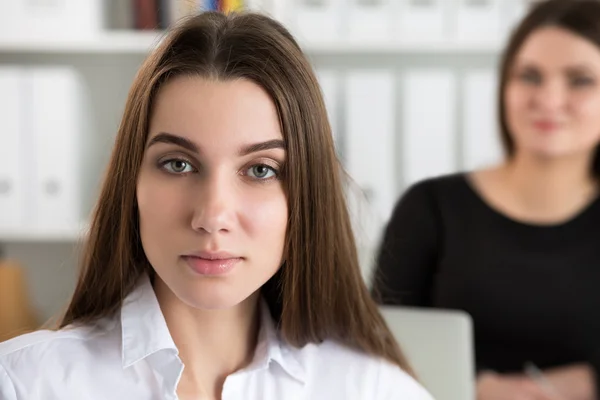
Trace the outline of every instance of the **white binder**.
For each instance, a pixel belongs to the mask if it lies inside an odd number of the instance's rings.
[[[479,70],[470,70],[466,72],[463,87],[464,92],[463,123],[463,153],[464,157],[462,164],[463,169],[471,170],[488,166],[502,161],[503,155],[499,134],[497,112],[497,79],[494,71],[483,69]]]
[[[456,84],[454,75],[451,71],[443,69],[414,69],[406,71],[404,76],[402,132],[403,164],[404,187],[426,178],[457,172],[456,151],[458,144],[456,138],[456,119],[455,115],[456,93]]]
[[[450,23],[452,2],[447,0],[398,0],[400,3],[400,9],[397,14],[396,23],[398,28],[397,33],[401,42],[439,42],[447,39],[450,33]]]
[[[455,0],[456,4],[454,21],[456,37],[459,42],[498,42],[502,36],[502,5],[507,0]]]
[[[26,168],[30,161],[24,144],[24,123],[25,119],[24,110],[24,72],[18,66],[1,66],[0,71],[0,232],[5,232],[22,229],[25,222],[24,217],[27,205],[25,192]]]
[[[72,41],[89,39],[95,37],[102,32],[104,25],[105,4],[103,0],[45,0],[41,1],[23,0],[1,0],[0,5],[0,38],[20,40],[24,39],[44,41],[49,40],[64,39]]]
[[[333,138],[338,154],[341,154],[340,141],[340,127],[339,120],[341,116],[340,108],[340,85],[339,72],[333,69],[317,69],[316,74],[322,91],[330,125],[332,130]]]
[[[363,236],[367,246],[377,240],[383,226],[391,215],[397,193],[395,185],[395,164],[394,160],[395,150],[394,120],[395,110],[395,77],[392,70],[355,70],[348,73],[346,86],[345,101],[346,116],[345,157],[346,167],[351,177],[362,193],[357,196],[354,190],[350,189],[351,210],[354,214],[359,242]]]
[[[31,223],[34,230],[47,231],[68,231],[79,228],[81,221],[81,201],[80,184],[82,165],[80,140],[83,128],[80,122],[83,114],[82,107],[83,101],[81,81],[75,71],[66,67],[49,67],[31,69],[31,133],[33,148],[31,162],[34,168],[32,181],[35,206],[33,210]]]
[[[502,33],[500,37],[501,42],[504,43],[508,38],[508,37],[514,30],[524,17],[530,8],[534,0],[507,0],[502,3]]]
[[[388,42],[394,39],[394,16],[396,9],[397,1],[389,0],[346,0],[348,4],[347,24],[348,38],[351,42],[358,43],[371,43]]]
[[[294,7],[289,15],[291,30],[301,44],[329,42],[328,43],[338,42],[342,38],[344,17],[343,12],[343,0],[297,0],[292,3]]]

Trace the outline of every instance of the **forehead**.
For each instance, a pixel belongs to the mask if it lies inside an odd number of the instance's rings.
[[[210,138],[235,139],[252,142],[260,140],[282,139],[277,109],[267,92],[254,82],[245,79],[225,80],[217,80],[191,76],[180,76],[169,81],[160,88],[155,99],[150,122],[150,137],[160,132],[174,133],[198,140]]]
[[[544,27],[532,32],[524,42],[515,59],[516,63],[528,63],[550,67],[565,68],[571,66],[585,66],[589,68],[600,69],[600,48],[593,42],[568,30],[557,27]]]

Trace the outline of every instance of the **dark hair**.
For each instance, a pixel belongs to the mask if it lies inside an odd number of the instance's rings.
[[[321,91],[311,66],[294,39],[282,25],[266,16],[250,13],[231,15],[210,12],[191,17],[172,30],[141,66],[130,91],[107,173],[93,217],[76,289],[60,327],[75,323],[88,323],[116,312],[144,273],[153,276],[154,272],[146,257],[140,240],[136,190],[136,184],[144,153],[153,101],[161,85],[177,76],[188,75],[220,80],[247,79],[259,85],[269,94],[277,109],[286,147],[287,159],[283,179],[288,201],[289,217],[283,266],[263,288],[263,294],[285,340],[295,346],[332,339],[350,347],[390,360],[412,374],[410,367],[370,295],[361,275],[355,242],[342,186],[341,169],[335,154],[331,131]]]
[[[509,158],[514,155],[515,147],[506,119],[505,96],[505,90],[515,58],[523,44],[532,33],[540,28],[550,26],[565,29],[590,41],[600,48],[600,0],[547,0],[534,2],[532,8],[513,33],[505,50],[501,62],[499,92],[499,119],[501,140],[506,154]],[[593,176],[600,177],[600,144],[596,149],[591,170]]]

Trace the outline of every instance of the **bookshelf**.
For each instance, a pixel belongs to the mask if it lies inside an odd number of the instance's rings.
[[[64,229],[34,229],[0,230],[0,243],[69,243],[77,243],[84,239],[87,231],[87,224],[80,225],[82,226]]]
[[[102,176],[106,166],[131,82],[148,52],[160,42],[163,31],[106,30],[92,35],[76,35],[57,37],[51,35],[34,38],[4,37],[0,34],[0,65],[15,65],[29,67],[59,65],[72,67],[83,76],[93,111],[93,125],[83,134],[95,150],[84,169],[86,178],[82,187],[83,221],[92,210]],[[467,41],[450,37],[442,40],[388,40],[352,41],[348,39],[323,41],[298,40],[316,69],[327,69],[342,77],[354,69],[388,69],[399,77],[406,71],[412,69],[448,69],[461,81],[466,71],[474,69],[494,70],[504,42],[503,38],[473,40]],[[0,230],[0,254],[17,259],[28,269],[35,306],[44,320],[56,313],[64,304],[74,285],[79,246],[85,237],[86,227],[85,222],[80,226],[63,229],[30,230],[26,229]],[[361,261],[365,278],[369,277],[374,249],[379,238],[372,237],[370,242],[359,242]],[[399,78],[394,85],[399,109],[402,105],[403,82]],[[406,184],[398,173],[394,192],[399,195]],[[394,135],[401,137],[401,117],[398,111]],[[338,115],[336,121],[342,138],[345,130],[343,118]],[[464,127],[457,116],[453,126],[457,132]],[[457,101],[455,112],[458,116],[463,112],[462,101]],[[462,155],[461,144],[457,142],[454,149],[459,160]],[[394,148],[400,154],[405,144],[399,139]],[[398,170],[404,161],[403,156],[398,156],[394,164]],[[464,95],[463,89],[457,84],[456,99]],[[503,4],[525,0],[495,0]],[[464,164],[458,163],[457,168],[465,168]],[[338,94],[343,98],[343,90]],[[460,0],[441,0],[455,2]]]
[[[51,39],[31,40],[4,40],[0,39],[0,54],[27,54],[39,56],[58,54],[83,55],[88,54],[103,55],[133,55],[144,56],[160,42],[163,32],[117,31],[104,33],[94,38],[62,40]],[[455,40],[431,41],[427,42],[406,40],[401,42],[337,42],[333,41],[300,43],[308,56],[326,56],[330,55],[345,56],[366,56],[374,54],[392,56],[398,56],[415,54],[444,56],[461,55],[495,55],[501,50],[501,43],[497,40],[490,40],[463,42]]]

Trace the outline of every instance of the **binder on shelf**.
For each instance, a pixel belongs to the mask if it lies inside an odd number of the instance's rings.
[[[462,142],[463,152],[462,168],[468,170],[472,170],[500,162],[503,158],[503,154],[497,126],[497,105],[496,75],[493,70],[470,70],[465,73],[464,83],[463,133]]]
[[[440,175],[456,172],[457,167],[456,152],[457,147],[455,122],[456,86],[454,74],[448,69],[412,69],[405,72],[404,79],[402,123],[403,173],[405,187],[423,179]]]
[[[106,27],[111,30],[129,30],[133,29],[133,8],[130,1],[114,0],[107,0],[106,7],[106,18],[107,22]]]
[[[450,23],[452,2],[445,0],[398,0],[400,4],[397,21],[398,30],[397,34],[401,42],[428,42],[443,41],[449,36],[450,30]]]
[[[357,70],[349,71],[346,80],[345,96],[346,124],[345,147],[345,166],[351,178],[358,187],[349,189],[350,210],[356,225],[358,242],[365,241],[367,246],[377,240],[385,222],[389,219],[394,205],[396,193],[395,186],[395,161],[394,119],[395,111],[395,77],[392,70],[383,69],[381,70]],[[355,193],[357,188],[362,193]]]
[[[501,13],[502,17],[502,33],[499,38],[503,44],[507,41],[509,36],[525,15],[533,3],[533,0],[508,0],[502,3]]]
[[[271,4],[272,0],[247,0],[246,3],[246,9],[253,11],[261,12],[267,14],[269,14],[273,12],[273,5]]]
[[[83,126],[82,122],[85,112],[82,81],[74,69],[66,67],[45,67],[31,69],[29,82],[31,95],[30,102],[31,122],[29,127],[30,141],[32,147],[30,164],[33,168],[31,173],[34,207],[28,215],[29,219],[28,224],[33,231],[70,231],[81,225],[81,194],[80,187],[83,156]]]
[[[335,42],[340,40],[342,36],[343,10],[343,0],[297,0],[293,2],[293,8],[289,14],[291,30],[302,44],[308,43]]]
[[[291,2],[295,2],[297,0],[245,0],[244,4],[246,9],[253,11],[262,13],[270,16],[278,20],[283,22],[287,25],[290,21],[289,14],[291,14],[290,5]]]
[[[298,0],[261,0],[265,3],[264,7],[268,9],[273,17],[286,24],[290,24],[292,19],[291,18],[291,14],[293,10],[291,4]]]
[[[394,36],[394,29],[393,31],[395,9],[398,2],[390,0],[347,0],[349,3],[347,19],[347,23],[348,39],[352,42],[389,42]]]
[[[133,0],[134,8],[133,17],[134,15],[134,27],[138,30],[155,30],[159,28],[159,15],[158,0]]]
[[[26,178],[25,172],[29,162],[23,140],[23,133],[25,117],[24,112],[24,71],[19,66],[0,66],[0,231],[9,232],[23,228],[25,221],[25,212],[28,205],[25,186]]]
[[[224,13],[240,11],[244,8],[244,1],[242,0],[220,0],[222,5],[221,6],[221,11],[226,12]]]
[[[45,40],[61,39],[76,40],[84,40],[95,36],[102,32],[105,26],[105,5],[103,0],[51,0],[41,1],[12,0],[8,1],[0,1],[0,38],[18,40],[26,39]]]
[[[331,125],[332,133],[334,142],[338,155],[341,155],[340,128],[339,120],[341,116],[340,103],[340,84],[339,73],[333,69],[322,69],[316,69],[316,74],[322,91],[330,125]]]
[[[171,26],[175,25],[180,19],[192,14],[198,11],[199,5],[196,0],[169,0],[170,4],[170,7],[168,7],[168,18]]]
[[[491,42],[500,40],[502,33],[502,5],[507,0],[456,0],[455,14],[453,19],[456,39],[460,42]]]

